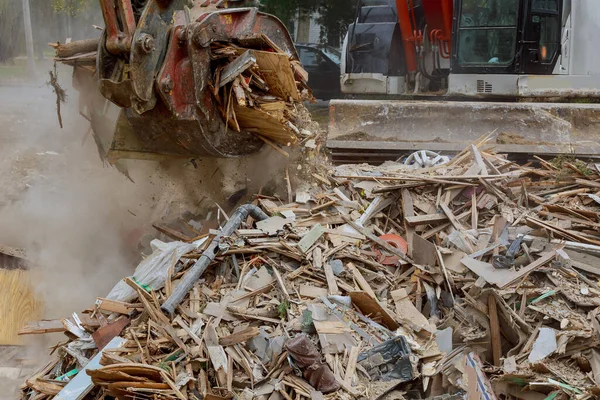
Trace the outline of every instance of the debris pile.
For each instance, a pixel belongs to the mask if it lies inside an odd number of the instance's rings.
[[[154,251],[133,272],[91,308],[66,320],[33,322],[21,330],[23,334],[63,332],[69,340],[56,346],[57,359],[27,379],[22,389],[22,399],[69,398],[240,399],[318,399],[487,398],[589,398],[600,393],[599,311],[600,243],[600,174],[597,166],[565,158],[519,166],[487,147],[485,137],[444,164],[417,171],[399,163],[338,166],[322,177],[307,192],[297,191],[293,202],[256,194],[254,204],[242,206],[219,224],[221,228],[187,241],[153,242]]]

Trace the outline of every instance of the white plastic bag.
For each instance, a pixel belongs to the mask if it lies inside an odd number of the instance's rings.
[[[192,243],[188,243],[177,241],[167,243],[154,239],[151,244],[154,250],[152,254],[143,260],[137,267],[132,277],[140,286],[147,286],[154,290],[159,290],[163,288],[168,274],[170,265],[174,262],[176,263],[182,256],[199,247],[208,239],[204,238]],[[128,302],[138,297],[136,291],[121,280],[115,286],[107,296],[107,299],[119,301]]]

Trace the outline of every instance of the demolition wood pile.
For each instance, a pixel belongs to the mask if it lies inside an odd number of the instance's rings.
[[[171,228],[162,230],[181,241],[154,242],[154,252],[108,294],[82,313],[61,320],[30,323],[21,330],[22,335],[62,331],[69,339],[55,347],[56,359],[26,380],[22,388],[23,399],[143,398],[164,399],[314,399],[489,398],[590,398],[600,393],[599,313],[600,243],[600,174],[597,167],[567,157],[519,166],[489,148],[484,138],[443,165],[414,171],[401,164],[339,166],[320,177],[308,192],[295,192],[295,203],[257,194],[253,205],[260,207],[227,237],[215,229],[190,239]],[[198,264],[209,265],[170,315],[165,306]],[[239,214],[219,222],[225,230]]]

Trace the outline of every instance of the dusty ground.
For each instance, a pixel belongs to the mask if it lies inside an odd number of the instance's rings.
[[[109,165],[103,165],[98,156],[96,147],[90,136],[83,140],[90,124],[78,114],[76,92],[69,87],[70,71],[60,70],[60,81],[68,90],[68,104],[63,106],[64,130],[58,126],[55,108],[55,98],[50,88],[44,85],[45,74],[34,84],[17,84],[0,80],[0,205],[0,244],[27,248],[28,257],[35,265],[31,272],[37,294],[45,303],[44,318],[55,318],[67,316],[92,305],[96,297],[106,295],[115,283],[131,273],[140,256],[139,241],[147,233],[156,234],[150,225],[154,222],[170,222],[190,213],[200,219],[219,204],[227,210],[236,205],[226,200],[230,195],[247,187],[250,195],[274,178],[281,180],[281,168],[288,162],[269,148],[258,155],[244,159],[199,161],[196,167],[186,161],[163,162],[127,161],[133,183]],[[57,343],[61,338],[54,337],[49,340],[39,337],[26,342],[19,349],[0,347],[0,389],[0,399],[12,398],[16,385],[23,379],[7,380],[5,376],[16,372],[1,367],[30,368],[43,362],[49,343]]]

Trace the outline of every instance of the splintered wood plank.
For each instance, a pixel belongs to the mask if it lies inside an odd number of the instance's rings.
[[[404,321],[419,329],[414,329],[417,331],[420,329],[430,330],[429,322],[425,316],[415,307],[408,296],[406,289],[402,288],[390,292],[395,305],[397,315]]]
[[[28,335],[52,333],[65,332],[66,329],[62,319],[56,319],[54,320],[41,320],[28,322],[18,330],[18,335]],[[100,326],[100,322],[96,319],[95,320],[84,314],[78,315],[84,327],[96,328]],[[72,318],[68,319],[72,322]]]
[[[315,298],[326,297],[328,293],[327,289],[319,287],[317,287],[307,284],[300,284],[299,288],[299,292],[301,296],[311,298]]]
[[[425,225],[436,224],[448,221],[448,217],[443,214],[439,214],[429,214],[409,217],[405,217],[406,224],[410,227],[413,227],[421,225]]]
[[[223,348],[219,343],[218,336],[215,329],[215,327],[212,322],[211,324],[206,325],[204,339],[210,360],[216,372],[218,383],[223,386],[226,386],[227,382],[228,358]]]
[[[313,266],[316,270],[320,270],[322,269],[323,261],[322,251],[320,247],[315,247],[313,251]]]
[[[477,195],[475,190],[474,189],[472,193],[471,204],[471,228],[475,231],[478,227],[478,220],[477,199]]]
[[[272,266],[273,272],[279,285],[281,290],[285,297],[288,301],[290,297],[288,292],[285,286],[285,283],[282,278],[278,270],[275,266]]]
[[[294,75],[290,61],[288,57],[285,53],[277,53],[261,51],[253,51],[256,60],[256,64],[259,66],[260,74],[264,79],[271,93],[280,98],[287,99],[299,100],[299,93],[295,82]]]
[[[349,356],[345,373],[344,380],[347,386],[352,386],[352,380],[356,370],[357,361],[360,351],[360,346],[353,346],[350,350]]]
[[[233,61],[226,65],[223,69],[220,76],[219,87],[222,87],[231,82],[242,73],[252,66],[256,61],[256,59],[253,50],[246,50],[245,52]]]
[[[293,131],[290,127],[266,112],[253,108],[239,105],[234,102],[233,107],[237,121],[242,129],[258,134],[284,146],[296,143],[297,139]]]
[[[557,234],[563,237],[573,241],[595,245],[600,245],[600,241],[589,239],[583,236],[577,234],[571,231],[566,230],[545,222],[532,217],[527,217],[526,221],[536,226],[540,227]]]
[[[319,334],[340,334],[346,332],[351,332],[351,329],[342,321],[321,321],[313,320],[316,329]]]
[[[142,305],[140,304],[137,305],[129,303],[103,298],[98,298],[97,303],[98,309],[109,312],[113,312],[128,315],[132,310],[142,311],[143,309]]]
[[[18,334],[21,335],[28,335],[39,334],[54,333],[63,332],[66,330],[61,320],[59,318],[54,320],[48,320],[32,321],[27,323],[19,329]]]
[[[463,258],[460,262],[478,276],[482,278],[488,283],[493,284],[502,289],[506,288],[512,284],[517,282],[527,274],[551,261],[556,255],[556,250],[547,253],[535,261],[517,271],[505,269],[496,269],[491,264],[467,257]]]
[[[445,279],[448,286],[448,289],[453,300],[454,300],[454,294],[452,288],[453,281],[445,266],[444,260],[438,246],[435,246],[435,251],[439,265],[441,266],[444,276]]]
[[[561,247],[552,251],[541,257],[535,261],[520,269],[510,281],[502,285],[500,288],[503,289],[510,285],[515,283],[528,274],[538,268],[539,268],[549,262],[556,257],[557,251],[563,248],[565,246],[561,246]]]
[[[414,227],[409,225],[406,219],[415,216],[413,201],[412,197],[408,189],[405,188],[401,190],[402,204],[402,210],[404,218],[404,226],[406,233],[406,239],[408,244],[410,244],[409,249],[409,256],[413,257],[413,248],[412,250],[413,236],[415,231]]]
[[[488,171],[481,154],[476,146],[472,144],[471,147],[471,151],[473,155],[475,161],[477,165],[481,171],[481,175],[484,176],[488,176]]]
[[[360,292],[356,291],[349,294],[352,300],[352,303],[358,307],[365,315],[376,321],[378,321],[389,329],[394,331],[400,327],[400,326],[393,317],[391,312],[386,309],[381,303],[366,292]]]
[[[292,68],[295,74],[295,77],[299,80],[304,83],[307,83],[309,78],[308,72],[303,68],[300,62],[296,60],[292,60],[291,62]]]
[[[501,344],[501,337],[496,301],[494,296],[491,293],[488,298],[488,306],[491,337],[492,348],[493,362],[495,366],[500,366],[500,359],[502,355]]]
[[[448,206],[448,205],[442,202],[440,205],[441,208],[444,213],[448,218],[453,226],[456,230],[461,231],[465,230],[464,226],[463,226],[452,212]]]
[[[365,236],[370,240],[382,247],[393,254],[397,256],[402,260],[413,264],[413,260],[397,248],[391,245],[370,232],[370,231],[359,225],[343,215],[343,219],[353,228]]]
[[[158,231],[173,239],[186,242],[191,240],[194,239],[178,231],[163,224],[153,224],[152,226]]]
[[[42,308],[42,303],[35,298],[35,294],[31,286],[29,272],[21,269],[9,270],[0,269],[0,345],[16,345],[21,344],[21,340],[18,335],[18,331],[30,321],[39,318]],[[64,331],[64,327],[60,332]]]
[[[377,299],[375,292],[373,290],[369,284],[357,268],[351,263],[347,263],[347,267],[353,274],[354,278],[358,284],[360,288],[372,297],[372,298]]]
[[[340,294],[334,273],[331,266],[327,261],[323,266],[327,282],[329,295],[338,295]]]
[[[248,327],[232,334],[219,339],[219,344],[222,346],[231,346],[236,344],[245,342],[250,339],[256,336],[260,333],[260,329],[256,327]]]

